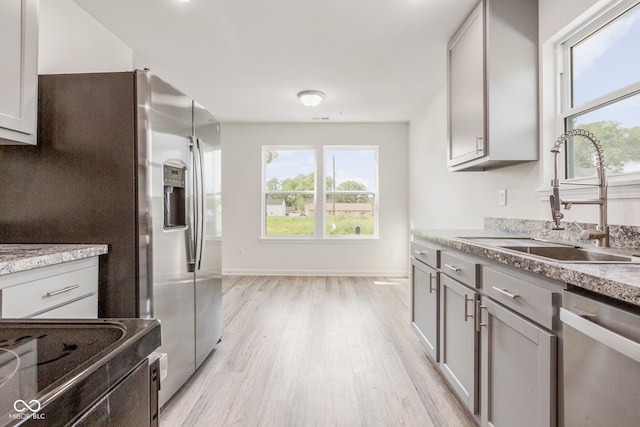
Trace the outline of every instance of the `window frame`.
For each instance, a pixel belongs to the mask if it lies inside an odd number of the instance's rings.
[[[572,86],[573,80],[572,57],[572,48],[578,44],[635,7],[640,7],[640,0],[622,0],[614,3],[599,13],[590,20],[566,36],[557,46],[558,62],[558,74],[559,98],[556,128],[558,135],[567,131],[566,124],[569,117],[583,114],[600,109],[629,97],[640,95],[640,80],[602,95],[576,106],[572,106]],[[569,176],[574,169],[574,157],[567,154],[573,153],[573,140],[568,139],[564,152],[564,180],[579,182],[591,179],[593,177],[581,177]],[[617,173],[607,173],[607,175],[621,181],[632,179],[636,181],[640,171]]]
[[[261,160],[262,164],[261,193],[261,240],[267,241],[290,242],[304,242],[325,243],[342,241],[343,242],[358,242],[379,239],[379,201],[380,197],[379,182],[379,145],[365,145],[351,144],[349,145],[319,145],[315,146],[303,145],[263,145]],[[326,188],[326,150],[373,150],[375,154],[375,190],[347,192],[341,191],[334,194],[345,194],[349,193],[360,194],[374,194],[373,214],[374,218],[374,233],[370,235],[331,235],[326,233],[326,222],[327,222],[325,205],[326,195],[330,193]],[[313,191],[267,191],[267,173],[266,153],[272,150],[314,150],[314,168],[315,178]],[[267,211],[266,202],[268,194],[298,194],[313,195],[313,201],[315,209],[314,216],[314,233],[307,235],[267,235],[266,230]],[[318,206],[321,206],[321,215],[318,217]]]
[[[319,179],[317,175],[318,163],[318,151],[317,147],[313,146],[298,145],[294,146],[278,145],[262,145],[262,183],[261,220],[261,237],[264,239],[304,239],[315,238],[317,234],[317,228],[315,218],[314,223],[313,234],[298,235],[292,234],[272,235],[268,235],[266,231],[267,211],[266,203],[267,195],[272,194],[307,195],[312,195],[314,206],[317,202],[318,196],[318,183]],[[267,179],[266,174],[267,170],[266,153],[273,150],[277,150],[302,151],[306,150],[313,151],[314,155],[314,171],[315,175],[314,184],[314,190],[288,190],[269,191],[266,189]]]
[[[335,240],[347,239],[350,240],[358,240],[377,239],[379,235],[379,147],[375,145],[323,145],[322,158],[323,162],[322,169],[323,174],[322,197],[323,208],[322,215],[322,236],[324,239]],[[369,191],[327,191],[326,187],[326,176],[324,176],[327,166],[327,156],[326,154],[328,150],[342,150],[346,151],[369,150],[373,150],[375,154],[375,166],[375,190]],[[374,194],[374,200],[373,212],[374,218],[374,233],[371,235],[333,235],[327,234],[327,218],[325,206],[326,202],[326,198],[328,194]]]

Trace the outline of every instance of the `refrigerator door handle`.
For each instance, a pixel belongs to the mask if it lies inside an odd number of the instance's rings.
[[[197,181],[196,190],[197,194],[195,196],[197,213],[196,214],[196,265],[196,270],[200,270],[201,266],[203,253],[204,235],[205,206],[204,205],[204,186],[203,159],[202,146],[199,138],[196,138],[196,147],[197,159],[195,163],[196,177]]]
[[[189,272],[194,272],[196,269],[196,251],[197,221],[198,221],[196,200],[197,188],[197,179],[195,171],[196,158],[196,150],[195,137],[190,137],[190,158],[191,187],[190,191],[191,195],[190,201],[188,205],[189,213],[189,225],[186,230],[187,246],[187,263]]]

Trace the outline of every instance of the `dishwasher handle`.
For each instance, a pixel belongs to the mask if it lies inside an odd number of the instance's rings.
[[[639,363],[640,363],[640,344],[590,321],[570,310],[565,308],[560,308],[560,317],[561,321],[587,336],[605,345],[615,351]]]

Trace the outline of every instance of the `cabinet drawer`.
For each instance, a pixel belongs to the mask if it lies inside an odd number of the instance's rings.
[[[17,318],[30,317],[39,313],[91,294],[97,294],[98,282],[98,262],[96,257],[87,259],[79,260],[12,274],[4,279],[0,290],[1,310],[1,318]]]
[[[562,288],[547,283],[543,283],[533,277],[516,277],[494,269],[485,267],[483,271],[483,288],[486,295],[530,319],[549,329],[557,329],[559,304]]]
[[[479,280],[480,276],[479,272],[480,268],[480,264],[450,251],[443,251],[441,254],[441,271],[449,276],[459,281],[468,286],[475,288],[479,288]]]
[[[434,268],[439,268],[440,254],[440,250],[417,241],[411,241],[411,255],[415,258]]]
[[[91,294],[63,305],[41,313],[32,317],[32,318],[43,319],[93,319],[97,318],[98,306],[98,298],[97,294]]]

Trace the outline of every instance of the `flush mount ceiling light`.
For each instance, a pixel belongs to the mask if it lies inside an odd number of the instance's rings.
[[[319,91],[313,90],[306,90],[298,93],[297,95],[300,100],[305,106],[310,107],[314,107],[320,104],[323,99],[324,99],[325,95],[324,93]]]

